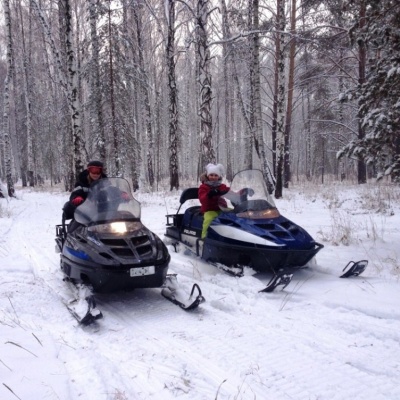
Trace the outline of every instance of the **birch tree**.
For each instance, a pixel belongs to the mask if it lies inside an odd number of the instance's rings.
[[[260,28],[259,19],[259,0],[250,0],[251,4],[250,8],[251,12],[250,14],[252,22],[251,27],[254,32],[252,35],[252,44],[251,48],[252,52],[251,57],[251,66],[250,70],[252,98],[252,108],[254,113],[253,122],[253,136],[255,139],[256,149],[261,163],[263,175],[269,192],[272,193],[274,188],[273,177],[268,164],[268,160],[266,152],[263,130],[263,124],[261,100],[260,55],[260,36],[258,32]]]
[[[285,55],[285,28],[286,24],[285,17],[285,4],[284,0],[277,0],[277,6],[276,23],[279,40],[279,51],[276,55],[277,59],[278,85],[277,86],[278,90],[277,99],[277,119],[276,124],[277,124],[276,147],[276,180],[275,197],[278,199],[282,197],[283,193],[283,180],[285,148],[285,94],[286,90],[285,63],[286,60]]]
[[[169,153],[170,159],[169,163],[170,177],[170,190],[174,189],[179,189],[178,160],[177,154],[178,152],[178,117],[177,94],[177,88],[175,72],[175,0],[167,0],[166,4],[167,8],[167,19],[168,31],[166,51],[168,78],[169,100]]]
[[[284,147],[284,180],[283,184],[285,188],[289,188],[289,183],[291,179],[290,156],[290,142],[292,123],[294,88],[294,82],[296,46],[296,13],[297,9],[296,0],[291,0],[290,25],[289,59],[288,84],[288,93],[285,122]]]
[[[25,30],[21,3],[18,3],[17,8],[19,15],[21,33],[22,43],[22,68],[23,72],[22,76],[23,82],[23,92],[26,120],[25,118],[26,145],[25,160],[22,164],[24,167],[22,172],[21,170],[21,176],[25,177],[26,176],[29,186],[33,187],[35,184],[34,170],[33,149],[32,114],[30,86],[30,61],[28,55],[28,50],[26,45]],[[31,17],[30,8],[29,6],[29,23]]]
[[[108,49],[109,63],[108,67],[109,75],[108,73],[109,83],[109,96],[110,112],[111,116],[110,121],[112,136],[113,149],[112,156],[113,164],[114,168],[114,172],[116,176],[121,176],[121,171],[120,148],[119,136],[117,128],[116,113],[116,102],[114,86],[114,66],[113,43],[113,33],[111,15],[111,0],[109,0],[107,16],[108,18]]]
[[[211,111],[212,101],[212,90],[210,68],[211,55],[208,43],[207,23],[210,11],[209,8],[210,0],[198,0],[197,4],[195,17],[196,21],[196,40],[197,46],[198,68],[199,96],[200,136],[201,134],[201,152],[200,171],[204,170],[207,163],[215,163],[216,159],[212,140],[213,134],[212,115]]]
[[[71,132],[72,136],[70,140],[71,146],[73,153],[72,165],[70,165],[67,182],[67,189],[71,190],[79,174],[83,169],[83,149],[84,149],[82,137],[81,120],[81,107],[78,92],[78,77],[75,62],[72,17],[70,4],[70,0],[59,0],[58,4],[60,8],[59,11],[62,16],[63,24],[65,29],[64,33],[66,54],[67,60],[66,73],[60,52],[56,45],[50,26],[37,0],[31,0],[35,9],[45,34],[49,42],[53,56],[59,71],[59,84],[64,91],[68,100],[70,119]]]
[[[232,62],[232,45],[229,39],[231,34],[230,33],[227,9],[225,0],[220,0],[220,4],[222,21],[222,31],[224,42],[222,46],[222,56],[223,80],[225,113],[224,128],[224,139],[225,143],[228,143],[232,130],[232,126],[231,122],[232,118],[232,103],[231,98],[233,98],[233,94],[230,86],[228,70]],[[231,154],[231,146],[227,145],[226,148],[226,176],[229,181],[231,181],[233,177]]]
[[[7,42],[7,51],[6,55],[7,63],[7,74],[5,79],[3,101],[3,132],[4,144],[5,168],[7,187],[9,197],[15,197],[15,192],[14,183],[12,177],[12,150],[10,134],[9,111],[10,113],[10,89],[13,73],[13,59],[12,55],[13,49],[11,31],[11,24],[10,5],[9,0],[3,0]]]
[[[142,104],[144,113],[145,121],[144,120],[148,147],[146,157],[146,164],[148,176],[148,181],[151,187],[154,185],[154,175],[153,156],[154,142],[151,118],[151,109],[149,89],[149,83],[147,73],[145,66],[142,32],[143,27],[142,24],[142,7],[137,0],[136,7],[133,7],[133,12],[135,24],[138,56],[139,78],[140,86],[142,97]]]
[[[106,161],[106,143],[104,127],[104,119],[102,107],[101,81],[100,76],[100,65],[99,58],[100,48],[99,37],[97,32],[98,10],[98,0],[88,0],[88,9],[90,29],[90,36],[92,48],[90,67],[90,88],[91,92],[90,113],[91,123],[90,125],[92,130],[90,136],[96,140],[100,160],[104,162]]]

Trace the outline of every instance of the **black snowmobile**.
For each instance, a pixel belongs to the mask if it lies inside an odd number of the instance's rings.
[[[65,204],[62,220],[62,224],[56,226],[56,250],[61,253],[60,265],[67,281],[75,293],[75,300],[68,307],[74,316],[83,324],[87,324],[103,316],[96,306],[92,292],[114,292],[120,290],[161,287],[163,296],[187,310],[195,308],[204,300],[199,287],[196,283],[188,300],[184,298],[182,289],[180,289],[175,275],[167,275],[170,257],[164,242],[141,223],[140,216],[141,212],[140,203],[132,197],[129,184],[124,178],[107,178],[94,182],[90,188],[86,201],[76,208],[71,222],[67,225],[69,202]],[[82,310],[81,299],[83,291],[85,299],[86,309]],[[121,193],[127,193],[130,199],[124,200]]]
[[[263,291],[272,291],[279,285],[284,287],[288,285],[295,271],[306,266],[315,255],[322,249],[323,245],[318,243],[302,228],[280,214],[268,192],[261,170],[245,170],[235,174],[230,187],[230,191],[220,198],[220,206],[222,213],[211,223],[205,240],[201,239],[203,216],[198,205],[188,207],[184,213],[180,213],[181,206],[188,200],[198,199],[198,188],[190,188],[183,191],[180,198],[180,205],[176,214],[167,215],[167,224],[165,236],[165,242],[174,246],[181,243],[206,261],[229,273],[238,276],[242,276],[244,266],[249,267],[258,272],[272,271],[273,275],[267,286]]]

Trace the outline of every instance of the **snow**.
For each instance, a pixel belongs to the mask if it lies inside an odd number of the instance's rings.
[[[250,269],[242,279],[229,276],[181,249],[177,253],[169,246],[171,255],[170,272],[177,273],[179,283],[189,290],[194,282],[199,284],[206,300],[198,309],[186,312],[162,297],[159,289],[142,289],[131,292],[97,296],[98,305],[105,316],[96,326],[79,327],[61,301],[64,285],[55,248],[55,225],[60,222],[61,209],[69,194],[58,188],[33,189],[16,186],[17,199],[0,199],[0,398],[4,400],[27,399],[88,400],[185,399],[196,400],[259,399],[334,400],[353,399],[394,400],[400,398],[400,286],[400,188],[371,184],[360,186],[346,184],[317,187],[295,186],[284,192],[284,199],[275,201],[282,214],[304,227],[325,247],[318,254],[314,265],[295,274],[292,282],[282,291],[258,293],[270,278],[269,274],[254,276]],[[142,204],[142,221],[162,238],[165,228],[165,214],[175,212],[178,206],[178,192],[143,193],[134,195]],[[339,278],[348,261],[369,260],[367,270],[359,277]]]

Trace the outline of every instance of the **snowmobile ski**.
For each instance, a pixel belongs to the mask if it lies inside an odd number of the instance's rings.
[[[161,292],[162,296],[180,307],[185,310],[192,310],[198,307],[202,303],[206,301],[202,294],[201,290],[198,284],[194,284],[189,297],[187,295],[182,289],[178,283],[176,275],[172,274],[168,274],[165,282]]]
[[[103,318],[103,314],[101,312],[97,307],[95,299],[92,293],[92,289],[84,284],[76,284],[69,279],[64,277],[65,286],[69,289],[70,294],[72,297],[68,299],[62,299],[65,305],[73,317],[77,320],[80,325],[86,326],[91,324],[97,320]]]
[[[93,323],[97,320],[103,318],[103,316],[101,312],[96,306],[95,300],[93,296],[91,296],[84,299],[74,300],[71,302],[66,304],[67,309],[68,309],[73,317],[77,320],[80,325],[87,326]]]
[[[277,274],[273,276],[267,285],[264,289],[259,291],[259,293],[264,292],[272,292],[274,291],[276,287],[283,285],[282,290],[288,286],[292,279],[293,275],[294,274],[282,273],[281,274]]]
[[[348,268],[349,268],[345,273],[340,276],[340,278],[347,278],[351,276],[357,276],[364,272],[368,264],[368,260],[361,260],[357,262],[351,261],[350,261],[343,270],[343,272]]]

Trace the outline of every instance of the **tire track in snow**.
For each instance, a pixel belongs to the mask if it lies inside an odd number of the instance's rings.
[[[315,310],[319,313],[324,310],[326,311],[322,318],[318,316],[317,321],[327,321],[324,334],[325,339],[323,339],[324,346],[318,346],[318,339],[303,351],[305,352],[298,357],[299,360],[309,359],[311,367],[306,368],[303,361],[299,361],[291,355],[291,348],[295,347],[294,351],[299,354],[299,350],[296,345],[292,346],[289,343],[296,344],[296,334],[292,335],[287,335],[290,330],[301,330],[300,335],[301,338],[314,337],[314,330],[312,324],[310,327],[310,320],[306,319],[292,327],[288,327],[282,334],[288,336],[287,340],[289,351],[283,355],[281,349],[276,356],[271,358],[271,353],[268,351],[268,358],[272,361],[262,369],[267,372],[270,367],[273,370],[280,365],[279,359],[289,360],[290,367],[288,371],[287,361],[281,365],[282,374],[293,376],[296,386],[287,392],[295,398],[299,398],[297,392],[300,387],[304,386],[303,390],[305,398],[309,398],[314,393],[318,392],[318,386],[324,387],[332,385],[333,389],[332,394],[336,396],[339,387],[347,387],[343,391],[343,395],[354,386],[354,381],[359,381],[361,388],[357,386],[355,393],[355,398],[368,398],[370,393],[375,393],[376,398],[384,398],[393,392],[398,393],[394,380],[390,390],[386,391],[383,389],[386,385],[389,375],[385,373],[381,374],[381,368],[365,370],[357,368],[357,358],[361,356],[369,358],[371,363],[374,364],[374,360],[380,360],[383,364],[385,361],[385,354],[389,356],[388,352],[393,351],[395,343],[387,343],[387,329],[390,329],[395,334],[399,331],[392,326],[382,327],[382,321],[372,315],[375,311],[364,313],[363,317],[367,320],[362,325],[355,323],[354,329],[350,329],[352,321],[350,315],[344,329],[340,320],[335,320],[331,315],[333,310],[326,306],[323,302],[320,306],[321,310]],[[374,338],[374,345],[368,345],[360,344],[358,349],[356,343],[364,336],[363,327],[375,323],[380,333],[377,333],[373,330],[367,334]],[[326,375],[330,378],[321,380],[317,373],[312,374],[313,368],[312,369],[313,361],[317,359],[325,365],[332,367],[326,367]],[[345,347],[355,346],[355,353],[347,360],[335,359],[337,353],[342,355],[342,351],[336,352],[335,350],[336,346],[345,348],[344,353],[349,352]],[[305,291],[303,289],[299,296],[295,293],[291,295],[291,301],[299,303],[296,309],[301,308],[304,304],[308,307],[309,299],[303,300]],[[260,333],[256,331],[256,334],[252,336],[252,332],[248,332],[247,339],[254,344],[254,340],[258,337]],[[338,279],[337,281],[333,281],[332,287],[346,285],[343,281]],[[276,339],[276,347],[282,349],[282,335]],[[301,377],[305,374],[310,375],[309,380],[299,379],[295,376]],[[299,320],[297,312],[292,317],[293,321]],[[268,302],[271,302],[274,293],[267,296]],[[271,334],[267,334],[267,342],[271,342]],[[283,392],[277,388],[276,395]],[[274,388],[274,384],[269,383],[270,388]],[[343,372],[343,366],[346,366],[346,373]],[[321,382],[319,385],[315,385],[315,381]],[[309,326],[309,329],[302,328],[302,326]],[[350,332],[343,332],[349,327]],[[317,350],[318,358],[314,357]],[[356,397],[361,392],[361,397]],[[237,285],[240,286],[241,279]],[[361,281],[356,284],[361,285]],[[238,362],[243,362],[243,360],[238,360]],[[337,375],[337,380],[333,378]],[[372,372],[373,378],[370,377]],[[318,326],[318,330],[322,329]],[[282,384],[278,385],[282,388]],[[235,290],[237,290],[236,283]]]
[[[50,211],[48,219],[41,208],[41,204],[35,203],[36,211],[27,207],[22,210],[14,226],[11,240],[15,243],[16,238],[18,238],[18,246],[23,246],[26,259],[35,276],[35,280],[51,298],[50,302],[57,306],[49,307],[45,310],[47,326],[41,327],[51,332],[54,325],[56,332],[63,332],[62,338],[54,337],[55,343],[59,342],[60,352],[60,357],[64,357],[65,367],[72,378],[71,384],[72,398],[82,397],[86,400],[115,399],[119,392],[122,396],[124,391],[138,399],[146,398],[137,393],[135,388],[129,381],[108,366],[113,364],[110,359],[99,352],[97,343],[91,335],[96,333],[90,328],[86,333],[76,322],[62,303],[60,296],[65,298],[69,297],[62,280],[63,275],[59,267],[58,256],[55,252],[55,226],[60,221],[53,222]],[[32,238],[29,235],[29,230],[38,231],[43,230],[43,234]],[[61,217],[61,200],[51,205],[60,209],[60,219]],[[27,227],[26,219],[34,223]],[[54,244],[53,246],[49,246],[49,242]],[[103,366],[99,372],[99,365]]]
[[[197,340],[201,331],[202,319],[207,317],[207,313],[201,310],[197,310],[189,313],[179,309],[171,303],[165,304],[165,300],[160,299],[160,303],[146,310],[146,306],[136,298],[130,302],[119,301],[102,303],[102,308],[107,311],[107,325],[110,319],[113,325],[125,325],[124,330],[129,329],[137,337],[144,338],[152,343],[154,350],[153,360],[150,364],[135,361],[135,368],[143,369],[148,371],[153,370],[159,372],[164,380],[162,384],[168,387],[177,386],[180,390],[191,394],[191,399],[205,399],[214,398],[220,384],[226,380],[220,391],[220,398],[236,395],[239,391],[236,379],[232,379],[232,374],[227,374],[226,370],[219,368],[215,362],[206,357],[207,351],[193,352],[192,342]],[[179,327],[185,324],[185,331],[174,331],[171,319],[171,312]]]
[[[221,273],[209,273],[197,259],[184,262],[179,255],[171,262],[171,269],[179,273],[178,281],[184,284],[198,281],[208,302],[194,313],[186,313],[162,298],[158,289],[140,290],[119,296],[101,297],[99,302],[106,318],[99,323],[99,330],[87,332],[75,327],[68,313],[57,319],[57,310],[49,307],[50,323],[65,324],[62,339],[66,345],[59,354],[66,360],[66,367],[72,380],[73,394],[86,399],[114,399],[118,391],[133,399],[163,398],[168,400],[179,397],[192,400],[207,400],[215,398],[219,387],[218,400],[235,399],[251,399],[342,400],[346,398],[383,400],[400,398],[397,381],[400,365],[395,363],[392,353],[400,354],[396,332],[400,331],[398,311],[387,321],[383,321],[378,306],[367,310],[362,302],[354,303],[351,294],[355,290],[365,291],[365,297],[374,295],[360,280],[352,282],[347,294],[348,283],[317,271],[316,278],[323,279],[324,285],[320,288],[306,283],[298,290],[291,291],[297,281],[306,280],[308,273],[300,274],[284,292],[257,295],[258,281],[252,277],[236,279]],[[50,240],[54,244],[54,236],[49,235],[50,224],[41,237],[37,237],[25,253],[38,263],[34,268],[43,280],[54,279],[54,271],[59,269],[48,249]],[[337,292],[337,304],[323,294],[326,290]],[[25,231],[21,228],[19,236],[23,241]],[[342,301],[348,294],[349,302]],[[45,255],[49,261],[42,264]],[[40,220],[38,208],[37,227]]]

